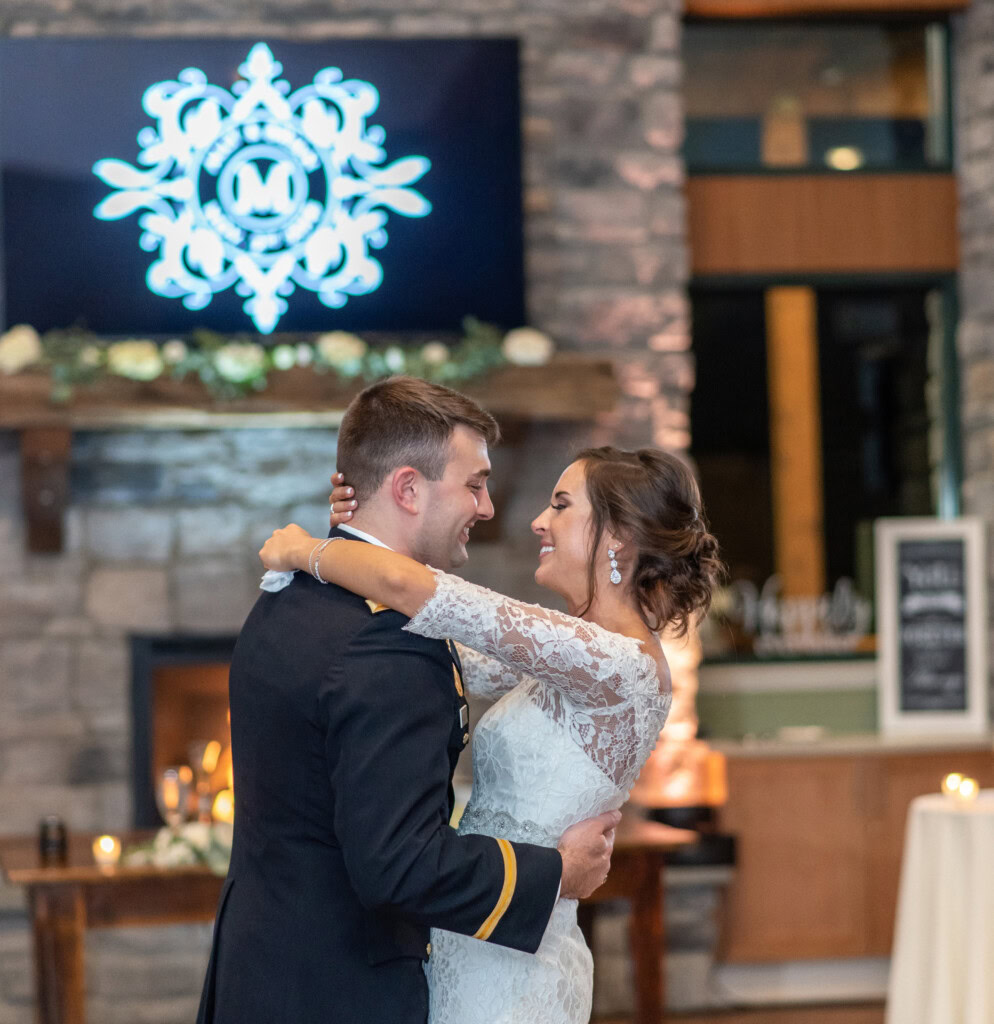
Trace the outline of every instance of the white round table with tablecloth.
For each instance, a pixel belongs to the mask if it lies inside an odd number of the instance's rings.
[[[972,803],[957,804],[953,798],[939,794],[917,797],[911,804],[907,823],[887,1005],[886,1024],[994,1024],[994,790],[983,790]]]

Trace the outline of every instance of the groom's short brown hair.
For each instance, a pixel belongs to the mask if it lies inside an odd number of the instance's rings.
[[[396,376],[375,383],[363,390],[348,406],[339,431],[337,453],[337,470],[342,472],[360,502],[369,499],[392,470],[408,464],[431,480],[441,479],[448,461],[448,443],[456,426],[463,425],[478,433],[492,446],[500,439],[500,431],[496,420],[473,400],[445,386],[412,377]]]

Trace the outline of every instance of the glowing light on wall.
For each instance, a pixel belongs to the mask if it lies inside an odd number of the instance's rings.
[[[202,70],[186,68],[173,80],[150,85],[143,97],[143,108],[157,123],[140,130],[138,166],[113,158],[98,160],[92,171],[114,190],[93,211],[99,220],[119,220],[141,209],[139,247],[156,255],[145,276],[149,289],[157,295],[180,299],[187,310],[205,309],[215,294],[231,288],[244,299],[243,309],[261,333],[271,333],[288,309],[288,300],[300,287],[315,293],[324,306],[341,309],[351,297],[372,294],[383,281],[383,268],[370,252],[386,246],[388,210],[407,217],[425,217],[432,204],[412,187],[431,167],[426,156],[408,156],[387,164],[384,129],[365,121],[379,106],[379,92],[370,82],[344,78],[337,67],[319,70],[312,83],[291,93],[289,83],[279,78],[282,67],[266,44],[256,43],[239,69],[242,78],[228,91],[210,84]]]
[[[865,157],[862,150],[854,146],[838,146],[827,151],[825,155],[825,161],[828,166],[838,171],[851,171],[859,169],[865,162]]]

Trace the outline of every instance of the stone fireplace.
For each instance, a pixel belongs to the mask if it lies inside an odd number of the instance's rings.
[[[234,639],[256,595],[260,570],[256,552],[274,524],[295,520],[317,531],[326,527],[328,478],[335,464],[334,431],[260,429],[200,432],[140,431],[74,434],[65,552],[57,555],[28,554],[19,491],[18,434],[0,431],[0,825],[6,834],[34,834],[42,814],[58,814],[70,829],[121,832],[134,826],[158,824],[152,779],[163,763],[188,763],[190,741],[226,738],[227,664]],[[91,932],[86,943],[90,1019],[105,1022],[192,1021],[209,948],[209,926]],[[20,891],[0,886],[0,1021],[21,1024],[34,1020],[30,936]]]
[[[213,637],[187,636],[132,636],[131,641],[131,695],[132,803],[136,828],[158,828],[162,820],[156,804],[156,786],[167,767],[188,766],[196,776],[186,811],[189,818],[227,818],[230,805],[231,775],[230,728],[228,716],[228,671],[235,638],[231,636]]]

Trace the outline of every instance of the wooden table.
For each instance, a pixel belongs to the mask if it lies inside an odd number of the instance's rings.
[[[212,921],[223,880],[201,867],[180,868],[126,867],[104,870],[94,865],[91,849],[92,835],[73,835],[65,863],[45,863],[41,859],[36,838],[0,838],[0,870],[10,883],[26,887],[32,920],[38,1015],[39,1024],[85,1024],[85,984],[84,951],[86,929]],[[603,887],[580,908],[588,923],[595,904],[609,900],[627,899],[632,903],[631,938],[636,991],[637,1024],[657,1024],[662,1020],[663,990],[660,963],[664,939],[660,874],[665,853],[696,840],[696,834],[625,816],[618,831],[611,874]],[[122,835],[124,846],[148,838],[150,833]]]
[[[625,810],[617,832],[610,874],[605,884],[590,897],[580,903],[579,913],[580,925],[591,948],[593,918],[597,904],[618,900],[627,900],[631,907],[629,935],[635,990],[635,1024],[660,1024],[665,1014],[665,981],[661,967],[665,946],[664,909],[664,892],[661,877],[667,853],[699,841],[695,831],[674,828],[643,819],[630,810]]]
[[[38,1020],[41,1024],[85,1024],[85,987],[84,946],[86,929],[212,921],[223,880],[200,867],[165,869],[150,867],[101,869],[94,864],[91,848],[92,835],[72,835],[65,863],[43,863],[36,838],[7,838],[0,840],[0,869],[11,884],[26,886],[32,920]],[[150,837],[147,832],[122,836],[124,845]]]

